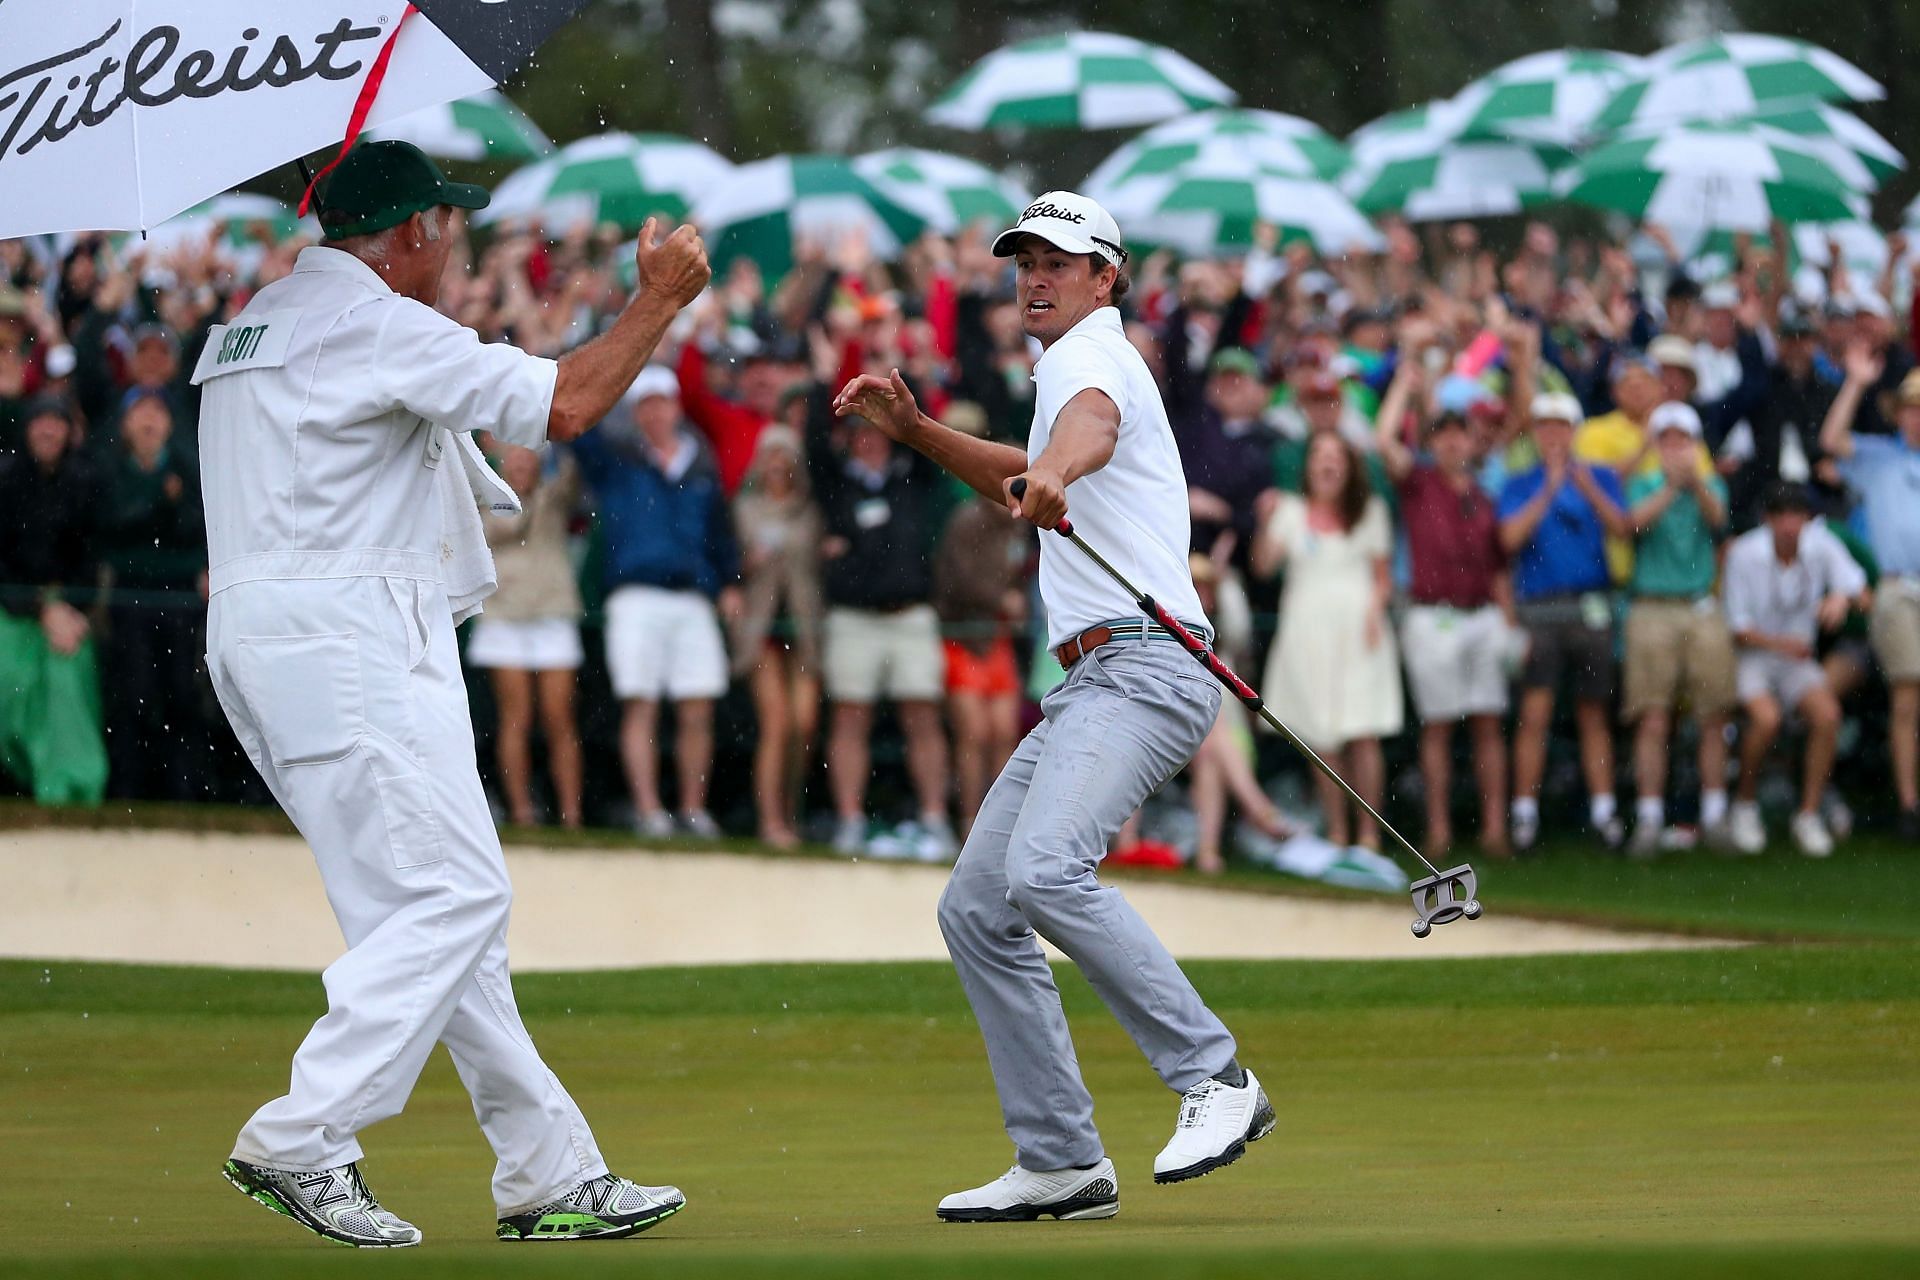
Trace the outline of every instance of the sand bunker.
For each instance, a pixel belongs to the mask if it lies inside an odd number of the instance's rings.
[[[606,969],[695,964],[945,959],[933,911],[945,877],[942,868],[718,853],[563,850],[511,847],[507,854],[517,891],[510,937],[516,968],[524,971]],[[338,955],[342,947],[309,852],[299,839],[284,836],[44,829],[0,833],[0,874],[10,891],[0,918],[0,956],[318,971]],[[1447,926],[1423,942],[1409,935],[1410,907],[1399,897],[1363,902],[1281,897],[1214,887],[1126,880],[1122,890],[1180,958],[1421,958],[1711,946],[1702,939],[1504,917],[1495,901],[1481,921]]]

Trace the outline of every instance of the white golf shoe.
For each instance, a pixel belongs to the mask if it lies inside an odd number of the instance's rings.
[[[417,1246],[422,1238],[420,1231],[381,1206],[367,1187],[355,1163],[318,1171],[295,1171],[253,1164],[236,1158],[229,1158],[221,1173],[231,1185],[264,1206],[287,1217],[320,1237],[357,1248],[391,1248]]]
[[[1163,1184],[1195,1179],[1233,1162],[1245,1153],[1247,1144],[1269,1135],[1277,1124],[1275,1114],[1255,1075],[1247,1070],[1244,1086],[1236,1088],[1213,1078],[1205,1080],[1182,1095],[1174,1136],[1154,1160],[1154,1182]]]
[[[1118,1213],[1117,1175],[1110,1159],[1104,1158],[1090,1168],[1039,1172],[1026,1170],[1016,1164],[1006,1174],[980,1187],[946,1196],[937,1207],[938,1218],[950,1222],[1029,1222],[1048,1216],[1060,1220],[1109,1219]]]

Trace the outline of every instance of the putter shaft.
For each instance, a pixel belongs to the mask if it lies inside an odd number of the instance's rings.
[[[1079,536],[1069,520],[1062,518],[1054,530],[1065,537],[1113,579],[1145,613],[1176,638],[1181,645],[1250,710],[1281,735],[1435,877],[1446,875],[1381,815],[1343,777],[1266,706],[1263,697],[1152,597],[1138,590],[1112,564]],[[1011,492],[1016,501],[1024,495],[1024,479],[1015,479]]]

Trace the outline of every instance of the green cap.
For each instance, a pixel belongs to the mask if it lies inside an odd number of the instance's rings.
[[[450,182],[431,158],[412,143],[395,140],[359,142],[325,180],[317,192],[323,236],[330,241],[377,233],[399,224],[413,215],[443,205],[476,210],[489,204],[489,193],[481,186]]]
[[[1215,352],[1209,364],[1209,373],[1215,374],[1229,372],[1239,373],[1256,380],[1260,380],[1261,372],[1259,363],[1255,356],[1244,348],[1228,347]]]

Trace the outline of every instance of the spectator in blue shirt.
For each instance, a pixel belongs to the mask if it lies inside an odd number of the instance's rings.
[[[1530,415],[1540,464],[1507,480],[1498,501],[1502,543],[1511,560],[1518,617],[1528,641],[1514,751],[1511,837],[1517,849],[1531,848],[1539,833],[1538,799],[1546,760],[1547,738],[1559,685],[1569,683],[1574,698],[1583,774],[1589,791],[1591,825],[1610,848],[1617,848],[1626,835],[1615,798],[1610,712],[1615,680],[1607,536],[1632,536],[1619,478],[1609,469],[1593,467],[1573,457],[1573,433],[1583,417],[1577,399],[1561,392],[1535,396]]]
[[[713,748],[713,703],[727,689],[728,665],[715,608],[730,620],[740,609],[738,550],[717,467],[699,439],[682,424],[678,381],[670,370],[652,366],[643,371],[614,413],[633,425],[612,421],[573,445],[605,537],[606,655],[613,691],[624,702],[620,749],[640,835],[660,839],[676,831],[660,797],[657,725],[661,699],[676,703],[676,751],[680,828],[689,834],[710,838],[720,833],[705,805]]]
[[[1868,543],[1880,570],[1869,637],[1890,689],[1889,746],[1900,813],[1899,829],[1904,840],[1920,840],[1920,371],[1908,372],[1894,394],[1894,436],[1854,435],[1853,426],[1864,399],[1884,375],[1883,357],[1863,343],[1848,351],[1845,382],[1826,418],[1820,443],[1839,461],[1842,476],[1859,495]]]

